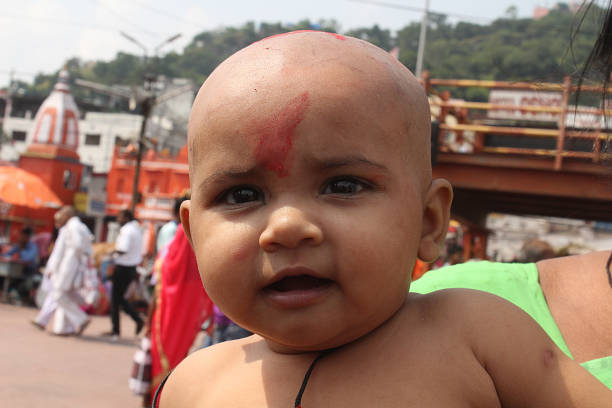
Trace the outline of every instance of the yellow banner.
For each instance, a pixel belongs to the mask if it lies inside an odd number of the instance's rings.
[[[87,213],[88,194],[83,192],[76,192],[74,196],[74,206],[77,211],[83,213]]]

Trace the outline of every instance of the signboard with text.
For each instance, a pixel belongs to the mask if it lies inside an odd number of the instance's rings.
[[[562,107],[563,96],[561,92],[545,92],[533,91],[511,90],[499,90],[495,89],[490,91],[489,98],[489,103],[497,105],[522,106],[553,107]],[[560,113],[544,112],[531,112],[517,108],[515,109],[502,109],[488,110],[487,117],[494,119],[527,120],[531,121],[552,122],[556,123],[560,117]]]

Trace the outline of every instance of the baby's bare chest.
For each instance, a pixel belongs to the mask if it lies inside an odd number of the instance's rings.
[[[467,355],[455,354],[450,350],[439,350],[434,354],[412,353],[397,355],[381,350],[369,356],[358,355],[326,356],[315,365],[303,391],[301,402],[301,408],[384,407],[458,407],[499,407],[499,402],[490,378],[478,363]],[[200,406],[292,408],[303,382],[307,367],[287,367],[263,364],[259,367],[244,372],[242,378],[226,378],[218,386],[228,392],[215,393],[217,397]]]

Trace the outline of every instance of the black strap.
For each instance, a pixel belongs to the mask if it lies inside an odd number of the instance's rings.
[[[319,354],[313,361],[307,371],[303,380],[299,391],[296,397],[294,408],[301,408],[301,400],[311,374],[317,362],[323,357],[333,350],[328,350]]]
[[[159,385],[156,390],[154,396],[152,403],[152,408],[158,408],[159,404],[159,403],[158,399],[161,393],[161,391],[167,380],[172,372],[171,370],[164,378]]]

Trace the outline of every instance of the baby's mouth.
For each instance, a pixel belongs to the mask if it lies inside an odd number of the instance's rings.
[[[300,275],[296,276],[291,276],[285,277],[278,281],[266,287],[267,290],[278,292],[305,291],[318,289],[332,284],[332,281],[328,279],[317,278],[309,275]]]

